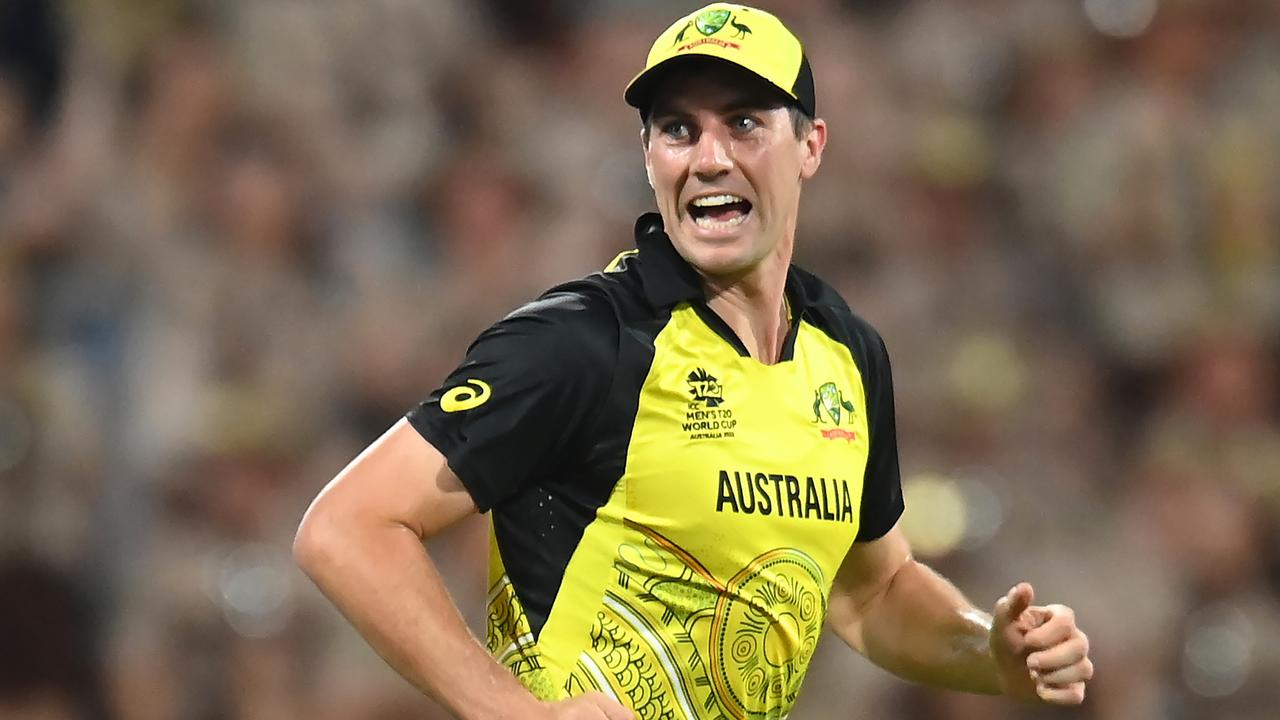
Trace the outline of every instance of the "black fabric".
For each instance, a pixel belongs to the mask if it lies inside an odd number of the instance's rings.
[[[687,72],[692,65],[711,64],[731,67],[744,73],[744,78],[757,81],[759,89],[776,98],[779,106],[797,105],[810,116],[814,118],[814,84],[807,60],[802,54],[802,61],[793,90],[798,94],[794,98],[785,90],[766,78],[735,62],[711,55],[692,54],[671,57],[653,66],[637,78],[625,92],[625,102],[638,109],[642,123],[648,123],[653,106],[654,96],[668,78],[676,73]],[[808,96],[799,94],[802,89]]]
[[[807,317],[818,327],[849,348],[862,376],[868,413],[869,450],[864,479],[859,530],[856,540],[862,542],[878,539],[893,528],[904,510],[897,443],[892,375],[887,347],[878,332],[866,321],[853,312],[835,290],[813,275],[793,266],[792,273],[808,299]]]
[[[431,444],[439,449],[482,511],[492,511],[492,523],[503,563],[536,639],[549,616],[568,564],[585,531],[622,476],[642,382],[654,357],[653,340],[671,315],[650,305],[643,276],[661,284],[673,267],[660,245],[645,244],[638,257],[625,258],[618,272],[599,273],[555,289],[508,316],[480,336],[456,371],[427,400],[406,414],[410,422]],[[439,408],[443,394],[476,378],[489,383],[493,393],[486,403],[470,410],[448,413]]]
[[[465,359],[437,390],[406,416],[416,429],[446,456],[450,467],[460,478],[481,511],[487,511],[529,487],[540,478],[572,471],[570,449],[584,441],[590,420],[611,383],[617,352],[617,325],[608,303],[595,296],[600,292],[585,282],[559,287],[514,312],[481,334],[468,350]],[[485,382],[492,391],[488,400],[475,408],[451,412],[441,406],[441,399],[452,390],[474,386],[473,381]]]
[[[802,53],[800,67],[792,91],[796,96],[799,107],[806,112],[810,118],[816,117],[816,95],[813,74],[807,55]]]
[[[703,301],[705,297],[700,278],[696,272],[677,252],[665,232],[661,216],[656,211],[640,215],[635,224],[635,242],[642,258],[638,268],[644,287],[645,294],[655,309],[668,309],[683,301]]]

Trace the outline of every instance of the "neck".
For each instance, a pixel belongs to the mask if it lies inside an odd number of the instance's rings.
[[[766,364],[774,364],[780,359],[783,344],[790,326],[784,302],[785,284],[791,256],[791,247],[779,248],[746,273],[727,277],[702,276],[708,305],[731,328],[754,358]]]

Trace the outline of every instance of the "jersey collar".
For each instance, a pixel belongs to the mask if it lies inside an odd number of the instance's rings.
[[[655,309],[666,308],[683,301],[704,301],[705,297],[699,276],[677,252],[663,229],[663,223],[660,214],[651,212],[640,216],[635,223],[635,239],[641,261],[640,272],[646,295]]]
[[[661,216],[651,211],[640,216],[635,223],[635,239],[641,260],[640,271],[646,295],[655,309],[670,307],[684,301],[705,303],[705,295],[699,275],[679,254],[664,231]],[[788,270],[785,289],[793,319],[799,319],[810,302],[796,268],[793,264]]]

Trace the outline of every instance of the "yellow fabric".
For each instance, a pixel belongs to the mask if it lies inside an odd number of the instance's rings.
[[[494,586],[490,608],[490,646],[534,692],[547,699],[599,689],[645,717],[696,720],[724,717],[757,720],[784,718],[790,712],[817,644],[834,576],[858,531],[862,479],[869,449],[863,380],[848,349],[805,321],[798,327],[793,360],[769,366],[740,355],[686,304],[680,304],[655,340],[655,358],[642,387],[623,476],[574,551],[549,617],[535,645],[517,642],[528,627],[499,563],[491,568]]]
[[[679,19],[658,37],[649,51],[645,69],[628,84],[628,90],[642,77],[662,63],[677,57],[692,55],[705,55],[730,61],[764,78],[795,99],[793,88],[800,70],[803,53],[801,43],[775,16],[762,10],[729,3],[713,3]]]
[[[622,269],[623,263],[627,258],[632,257],[638,254],[637,250],[632,249],[624,251],[615,256],[613,260],[605,267],[605,272],[616,272]]]

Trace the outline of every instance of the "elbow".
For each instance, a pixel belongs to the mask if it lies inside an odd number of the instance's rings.
[[[327,567],[333,564],[336,558],[337,538],[340,533],[338,523],[329,508],[318,498],[306,512],[295,534],[292,547],[292,555],[297,566],[310,577],[314,579]]]

